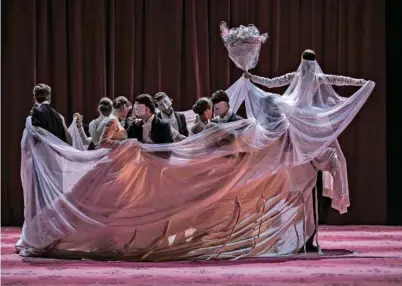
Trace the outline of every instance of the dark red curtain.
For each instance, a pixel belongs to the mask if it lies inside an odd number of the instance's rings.
[[[230,60],[220,38],[218,25],[223,19],[231,26],[253,23],[263,32],[269,32],[270,39],[262,48],[259,64],[253,73],[270,77],[295,70],[299,65],[301,52],[308,47],[316,51],[318,60],[325,72],[374,80],[377,84],[374,92],[355,120],[340,138],[348,163],[352,207],[347,215],[341,216],[331,212],[329,223],[382,224],[386,222],[385,85],[385,3],[379,0],[218,0],[47,0],[9,0],[2,2],[2,62],[2,130],[2,224],[20,225],[23,220],[23,196],[20,180],[20,141],[26,117],[32,105],[32,87],[40,81],[49,84],[53,90],[52,102],[55,108],[71,121],[73,112],[83,113],[87,122],[95,116],[97,100],[104,96],[114,97],[124,95],[131,99],[143,92],[152,94],[163,89],[173,98],[176,109],[187,110],[200,96],[208,96],[216,89],[229,87],[242,73]],[[354,91],[346,88],[339,90],[343,95]]]

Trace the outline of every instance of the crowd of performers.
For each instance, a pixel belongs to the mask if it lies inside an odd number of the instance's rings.
[[[83,127],[83,116],[75,112],[74,117],[82,140],[85,145],[89,145],[88,149],[93,150],[101,148],[113,148],[119,146],[120,142],[132,138],[146,144],[163,144],[181,141],[190,136],[200,133],[205,129],[218,124],[223,124],[244,119],[232,111],[227,93],[223,90],[218,90],[212,94],[211,98],[204,97],[197,100],[192,109],[197,115],[196,120],[188,131],[185,115],[174,110],[173,101],[166,92],[159,92],[152,96],[148,94],[141,94],[136,97],[133,105],[125,96],[118,96],[112,100],[106,97],[100,99],[98,106],[99,116],[89,123],[87,134]],[[72,145],[72,141],[63,116],[53,109],[51,105],[51,88],[45,84],[38,84],[33,91],[35,103],[31,111],[32,125],[45,129],[66,143]],[[258,84],[271,88],[290,84],[296,73],[290,73],[280,77],[271,79],[255,76],[246,71],[243,76]],[[315,52],[307,49],[302,55],[302,59],[306,61],[315,61]],[[350,79],[347,83],[351,85],[360,86],[367,81],[359,79]],[[307,244],[307,250],[315,250],[312,238]],[[333,76],[330,84],[337,85],[337,76]],[[344,77],[339,77],[340,85],[345,85]]]

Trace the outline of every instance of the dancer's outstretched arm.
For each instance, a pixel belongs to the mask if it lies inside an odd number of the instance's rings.
[[[363,86],[367,81],[363,79],[357,79],[349,77],[343,76],[324,74],[318,74],[318,80],[320,84],[327,83],[331,85],[342,86]]]
[[[269,78],[260,77],[255,75],[245,73],[245,77],[250,79],[254,82],[261,85],[265,86],[269,88],[274,88],[283,86],[288,85],[291,83],[296,74],[295,72],[291,72],[293,73],[288,73],[282,76],[276,77],[271,79]]]

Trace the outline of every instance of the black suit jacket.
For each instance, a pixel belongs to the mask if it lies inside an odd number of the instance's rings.
[[[181,113],[174,112],[174,114],[176,118],[178,125],[179,130],[177,130],[180,134],[187,137],[189,136],[189,132],[187,126],[186,119],[184,114],[179,114]],[[160,119],[162,119],[162,114],[160,113],[158,113],[157,116]]]
[[[232,122],[236,121],[243,120],[243,117],[240,116],[234,113],[229,117],[228,122]]]
[[[41,104],[41,105],[32,109],[31,120],[33,126],[40,127],[46,130],[68,144],[67,140],[65,130],[62,119],[59,113],[58,113],[48,104]]]
[[[152,128],[151,126],[150,136],[153,142],[156,144],[173,143],[173,137],[169,123],[162,120],[157,116],[155,116],[152,122]],[[142,126],[144,121],[136,122],[129,125],[127,132],[128,138],[136,138],[138,141],[143,142],[143,130]]]

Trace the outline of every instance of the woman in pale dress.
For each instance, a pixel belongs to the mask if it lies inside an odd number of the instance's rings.
[[[112,113],[105,122],[99,144],[100,148],[112,148],[118,146],[121,141],[127,139],[127,135],[126,131],[120,123],[121,120],[125,120],[132,106],[131,102],[125,97],[121,96],[113,99],[113,109]]]
[[[194,104],[192,109],[197,115],[197,117],[194,125],[192,126],[191,130],[191,134],[195,135],[203,131],[206,126],[207,126],[209,122],[212,117],[212,103],[208,98],[204,97],[197,100],[196,104]]]
[[[98,149],[99,147],[100,138],[102,134],[105,122],[110,115],[112,111],[113,107],[113,103],[111,99],[104,97],[99,102],[98,109],[99,117],[95,119],[90,122],[88,130],[90,137],[87,137],[82,124],[83,120],[83,116],[78,113],[75,113],[74,116],[76,118],[76,122],[80,137],[84,145],[89,145],[88,150]]]

